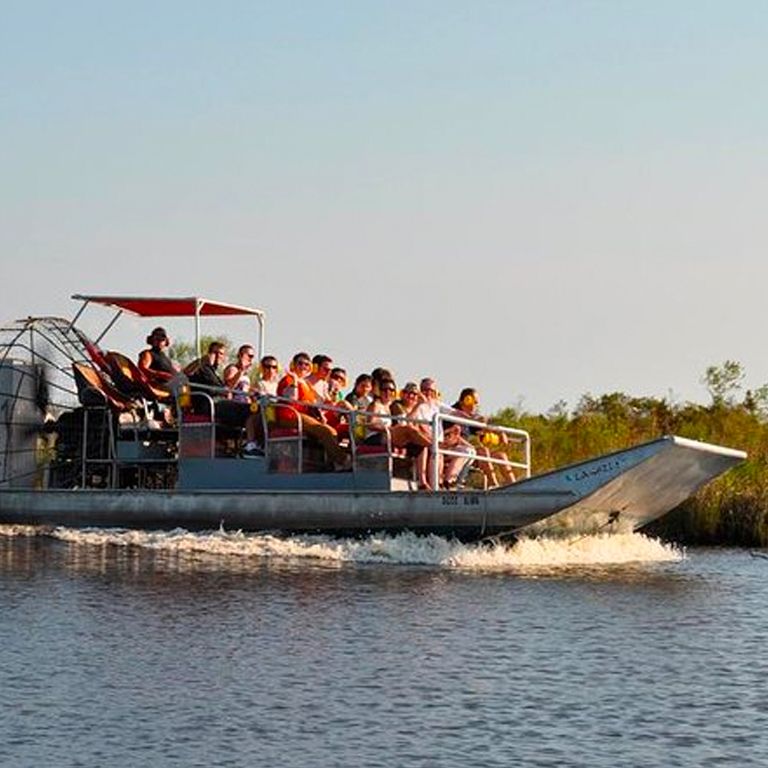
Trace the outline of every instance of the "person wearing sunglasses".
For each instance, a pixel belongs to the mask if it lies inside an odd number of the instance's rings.
[[[313,357],[310,374],[306,380],[315,391],[320,402],[328,402],[329,384],[329,379],[333,366],[333,362],[332,358],[324,354],[318,354]]]
[[[415,408],[419,402],[419,389],[417,384],[411,381],[406,383],[402,389],[399,398],[392,403],[391,409],[392,415],[402,417],[395,422],[403,421]]]
[[[250,372],[252,368],[255,355],[254,348],[250,345],[246,344],[241,346],[238,350],[236,361],[228,365],[224,368],[223,375],[224,382],[227,387],[233,391],[232,399],[238,402],[250,402],[249,394],[251,387]]]
[[[254,391],[260,395],[277,395],[277,386],[280,379],[279,370],[279,364],[277,358],[272,355],[266,355],[260,360],[258,377],[253,387]]]
[[[441,421],[438,424],[437,440],[440,448],[460,454],[462,456],[450,456],[438,455],[438,476],[446,488],[455,488],[463,469],[474,461],[476,454],[475,448],[461,436],[461,428],[459,424]],[[436,380],[428,378],[421,379],[419,401],[412,413],[412,417],[424,422],[420,428],[432,438],[431,422],[438,413],[463,416],[463,414],[440,402]],[[430,466],[429,477],[432,478],[432,470]]]
[[[390,408],[395,399],[396,387],[394,381],[386,379],[379,382],[378,393],[366,408],[365,431],[364,443],[370,445],[383,445],[387,443],[387,437],[391,427]]]
[[[343,391],[347,385],[347,374],[345,369],[340,367],[335,367],[331,370],[328,382],[328,403],[336,405],[344,401]]]
[[[340,367],[334,367],[331,371],[328,380],[328,394],[325,404],[339,410],[325,410],[326,423],[335,428],[341,437],[347,428],[348,420],[348,413],[351,409],[350,404],[344,399],[343,390],[347,385],[347,374],[345,369]]]
[[[279,378],[279,366],[277,358],[272,355],[266,355],[260,359],[258,376],[250,391],[254,399],[262,395],[276,396]],[[243,449],[242,454],[244,458],[255,458],[265,455],[262,448],[264,436],[262,418],[257,412],[253,412],[246,422],[246,429],[248,433],[248,439]]]
[[[366,409],[365,433],[364,444],[383,445],[387,444],[387,434],[392,447],[405,449],[415,462],[418,480],[420,488],[429,488],[427,473],[427,448],[431,442],[428,436],[414,425],[396,421],[390,417],[395,415],[393,409],[397,388],[394,380],[385,378],[379,381],[378,394]]]

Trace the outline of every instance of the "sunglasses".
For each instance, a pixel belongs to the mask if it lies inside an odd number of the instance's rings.
[[[301,360],[296,363],[297,366],[306,367],[311,367],[312,363],[308,360]]]
[[[277,369],[279,365],[271,363],[264,363],[266,364],[262,364],[262,367],[266,369]]]
[[[383,387],[382,389],[381,387],[381,392],[395,392],[396,390],[395,388],[391,387]]]

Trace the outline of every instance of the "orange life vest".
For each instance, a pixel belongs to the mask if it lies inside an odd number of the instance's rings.
[[[311,415],[313,410],[309,405],[303,405],[303,403],[310,404],[316,402],[317,397],[315,391],[305,380],[300,378],[293,373],[289,372],[284,375],[278,383],[276,392],[278,397],[284,397],[287,390],[291,388],[295,388],[294,400],[299,401],[289,406],[277,406],[277,419],[285,421],[295,421],[296,416],[295,411]]]

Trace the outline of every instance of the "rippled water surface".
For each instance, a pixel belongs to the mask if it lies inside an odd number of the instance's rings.
[[[213,534],[70,531],[5,527],[0,534],[0,766],[766,766],[768,760],[768,559],[747,551],[675,550],[639,536],[470,547],[435,538],[383,537],[354,541]]]

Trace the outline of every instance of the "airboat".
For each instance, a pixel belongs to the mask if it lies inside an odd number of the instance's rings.
[[[269,396],[254,399],[251,408],[261,421],[262,455],[245,459],[241,454],[242,435],[216,421],[216,404],[228,394],[196,391],[181,373],[168,387],[158,387],[124,354],[107,348],[105,338],[124,314],[147,318],[189,318],[194,321],[196,348],[200,355],[201,322],[207,318],[252,317],[260,356],[265,347],[265,312],[199,297],[132,297],[78,295],[72,297],[82,304],[72,318],[30,317],[0,326],[0,523],[86,527],[225,529],[286,533],[321,532],[343,535],[406,531],[450,535],[467,541],[496,536],[547,536],[634,531],[670,511],[711,480],[747,458],[745,452],[671,435],[542,474],[532,475],[530,436],[523,430],[491,425],[440,412],[433,418],[431,455],[452,454],[437,439],[445,422],[457,422],[502,434],[518,481],[492,489],[478,483],[461,489],[421,490],[415,479],[411,456],[386,442],[379,446],[364,445],[351,427],[343,437],[351,460],[347,471],[333,471],[297,425],[289,430],[274,423],[275,405],[291,408],[294,403]],[[95,307],[114,313],[98,336],[91,338],[78,325],[85,311]],[[193,398],[203,401],[204,408],[189,406]]]

